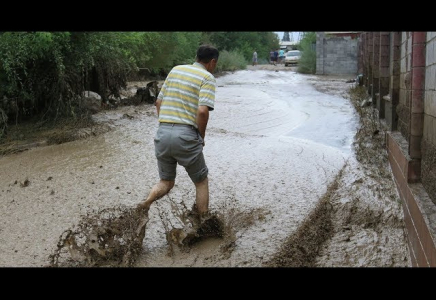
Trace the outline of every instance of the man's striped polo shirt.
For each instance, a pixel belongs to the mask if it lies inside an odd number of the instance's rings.
[[[208,106],[210,111],[214,109],[216,81],[214,76],[200,63],[195,62],[191,65],[180,65],[173,68],[168,75],[161,89],[157,99],[162,100],[159,113],[159,122],[164,123],[176,123],[194,125],[197,129],[196,118],[199,104]]]

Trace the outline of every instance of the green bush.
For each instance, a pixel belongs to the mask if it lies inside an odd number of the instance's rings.
[[[259,63],[263,61],[269,61],[269,53],[271,49],[277,49],[279,46],[279,40],[276,34],[272,32],[235,32],[204,32],[202,36],[202,42],[209,43],[214,45],[221,51],[230,51],[228,52],[236,51],[243,54],[247,64],[251,64],[252,56],[255,49],[258,53]]]
[[[299,61],[298,70],[296,70],[300,73],[309,74],[315,74],[316,70],[316,52],[310,49],[309,49],[303,52],[302,51],[302,55]]]
[[[7,127],[7,116],[4,111],[0,108],[0,140],[2,139],[5,134]]]
[[[7,122],[20,122],[39,114],[41,121],[61,117],[75,117],[82,112],[80,98],[84,90],[92,90],[100,94],[104,102],[112,95],[117,96],[120,89],[126,86],[129,75],[133,75],[141,68],[149,69],[154,74],[164,75],[175,65],[194,62],[196,50],[201,43],[209,43],[216,46],[221,52],[217,67],[218,72],[245,69],[250,64],[253,51],[258,51],[259,62],[267,58],[270,49],[278,46],[278,40],[275,34],[271,32],[84,32],[0,32],[0,132],[3,133]]]
[[[302,53],[301,57],[299,61],[298,72],[303,73],[310,74],[314,74],[316,71],[316,50],[314,46],[316,43],[316,32],[306,32],[303,38],[300,42],[299,47]]]
[[[217,66],[216,68],[216,72],[230,71],[234,71],[244,69],[248,68],[247,67],[247,63],[246,59],[243,54],[237,51],[230,51],[223,50],[225,51],[220,51],[220,53]]]

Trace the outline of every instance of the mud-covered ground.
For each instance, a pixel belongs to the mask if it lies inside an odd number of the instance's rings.
[[[296,233],[289,237],[275,257],[269,262],[270,266],[350,267],[411,267],[410,255],[407,244],[401,204],[388,161],[385,142],[386,124],[379,120],[377,110],[370,104],[363,104],[364,100],[369,99],[364,87],[349,84],[342,76],[309,76],[309,80],[317,90],[349,99],[359,114],[360,124],[353,143],[354,159],[349,159],[321,199],[317,207]],[[325,240],[324,244],[316,242]]]
[[[90,265],[147,267],[151,266],[292,267],[409,267],[410,261],[405,235],[402,210],[385,152],[384,127],[376,118],[377,114],[371,106],[360,106],[366,95],[361,89],[350,89],[349,77],[304,75],[304,80],[311,84],[320,92],[349,99],[360,115],[360,126],[356,133],[352,155],[343,164],[341,155],[327,147],[319,159],[316,150],[310,150],[312,144],[301,141],[295,149],[284,140],[269,138],[267,133],[253,135],[235,119],[231,119],[235,127],[243,128],[238,133],[225,130],[227,124],[211,120],[206,139],[206,151],[211,170],[211,210],[223,225],[210,235],[195,227],[190,216],[194,189],[182,171],[173,192],[151,207],[143,244],[135,249],[124,246],[137,244],[132,229],[138,226],[138,215],[131,210],[146,194],[156,179],[156,174],[151,137],[155,130],[154,106],[150,105],[122,108],[97,115],[92,128],[83,128],[78,132],[68,126],[68,140],[81,139],[85,140],[59,145],[41,147],[26,154],[13,150],[13,144],[8,144],[10,154],[0,159],[3,169],[0,178],[0,204],[4,218],[0,225],[0,266],[46,266],[53,263],[53,254],[68,256],[75,255],[82,263],[63,262],[65,266]],[[282,165],[293,165],[292,155],[276,161],[269,161],[265,154],[273,156],[295,153],[294,159],[319,160],[314,169],[315,179],[306,174],[307,186],[299,182],[273,181],[279,177]],[[271,70],[291,75],[295,67],[264,65],[252,67],[248,65],[248,70]],[[100,263],[97,257],[108,253],[114,261]],[[32,135],[34,140],[29,148],[48,145]],[[226,93],[220,94],[227,106],[234,105],[226,97]],[[185,245],[186,232],[196,237]],[[286,214],[278,215],[286,206],[292,210]],[[116,225],[129,230],[125,232],[117,232]],[[84,242],[84,234],[96,237]],[[263,107],[252,106],[249,110],[255,112]],[[237,170],[232,170],[232,163],[237,159]],[[318,183],[320,187],[314,188],[309,185]],[[21,144],[26,144],[23,132]],[[275,205],[262,205],[266,201]],[[238,107],[246,105],[242,100]],[[218,105],[215,114],[220,115]],[[240,174],[252,174],[246,178]],[[114,221],[108,225],[107,218]],[[89,211],[100,211],[96,215]],[[46,137],[47,131],[39,136]],[[278,114],[272,110],[269,115]],[[272,187],[268,194],[263,193]],[[69,252],[68,247],[76,249]]]

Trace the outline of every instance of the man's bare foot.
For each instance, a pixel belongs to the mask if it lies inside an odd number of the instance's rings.
[[[145,211],[147,214],[149,210],[151,204],[144,200],[145,201],[141,201],[137,206],[137,209],[140,210]]]
[[[137,236],[141,236],[143,238],[145,234],[145,231],[146,225],[148,222],[149,221],[148,212],[143,216],[141,216],[139,222],[138,226],[136,230],[136,234]]]
[[[142,238],[144,237],[146,224],[147,224],[149,220],[148,213],[150,204],[143,202],[142,202],[138,204],[136,208],[139,216],[139,222],[138,227],[136,230],[136,234],[137,236]]]
[[[199,213],[199,216],[200,224],[205,223],[203,222],[211,217],[211,215],[209,211],[208,211],[204,212]]]

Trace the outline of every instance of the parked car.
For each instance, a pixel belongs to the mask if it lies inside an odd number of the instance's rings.
[[[284,63],[286,67],[287,66],[293,64],[298,64],[298,62],[301,56],[301,51],[297,50],[291,50],[287,52],[286,51]]]

